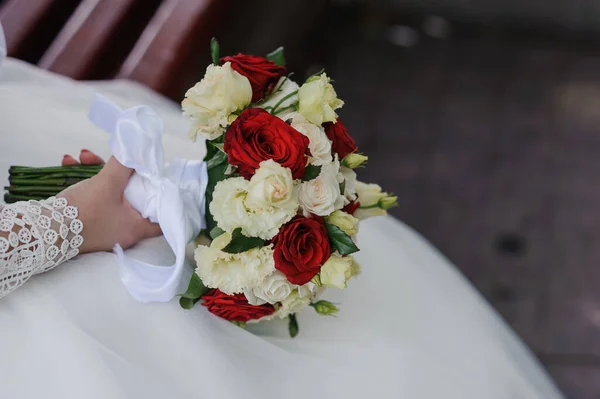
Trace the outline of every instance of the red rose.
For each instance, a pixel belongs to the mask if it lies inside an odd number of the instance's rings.
[[[285,274],[288,280],[293,284],[302,285],[308,282],[320,271],[321,267],[329,258],[331,254],[331,248],[326,228],[324,224],[314,219],[310,219],[302,217],[297,217],[282,227],[277,235],[273,238],[275,268]]]
[[[358,200],[356,200],[346,205],[342,210],[343,211],[351,215],[354,215],[355,211],[360,207],[360,204]]]
[[[266,304],[259,306],[250,305],[243,294],[228,295],[217,289],[211,289],[206,295],[202,296],[203,301],[202,305],[207,307],[210,312],[222,318],[230,321],[245,322],[257,319],[273,314],[276,309],[270,304]]]
[[[246,108],[230,126],[225,134],[224,149],[228,156],[228,160],[230,164],[237,167],[240,174],[248,180],[252,177],[262,161],[271,159],[283,166],[291,169],[293,178],[298,179],[304,176],[307,157],[310,153],[308,149],[309,139],[277,117],[273,116],[263,109],[253,108]]]
[[[285,66],[278,66],[273,62],[261,57],[249,55],[239,54],[238,55],[221,58],[221,63],[231,62],[231,67],[236,71],[248,79],[251,85],[253,94],[252,98],[252,102],[256,102],[264,98],[270,92],[280,79],[286,72]]]
[[[358,149],[357,145],[354,139],[348,134],[347,130],[341,122],[339,118],[336,123],[328,122],[323,124],[327,136],[332,142],[333,151],[337,153],[341,160],[349,154],[357,151]]]

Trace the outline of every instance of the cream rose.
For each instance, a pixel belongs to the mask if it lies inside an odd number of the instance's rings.
[[[344,205],[344,198],[341,194],[340,189],[340,183],[338,179],[339,163],[337,160],[330,164],[322,166],[319,176],[312,180],[302,183],[300,186],[298,194],[299,203],[303,210],[305,215],[312,213],[321,216],[327,216],[337,209],[341,209]]]
[[[290,169],[282,166],[273,160],[267,160],[260,163],[260,167],[252,177],[246,189],[247,190],[246,205],[252,208],[269,208],[274,207],[283,209],[287,209],[295,213],[298,207],[298,202],[294,190],[294,182]]]
[[[195,258],[197,266],[196,272],[207,287],[216,288],[227,294],[239,293],[255,287],[275,270],[273,255],[273,250],[271,245],[260,248],[255,248],[245,252],[232,254],[221,251],[231,240],[231,234],[224,233],[211,242],[210,247],[202,245],[195,250]]]
[[[252,289],[245,290],[244,293],[250,304],[255,305],[261,305],[267,303],[274,304],[283,301],[291,294],[295,287],[294,285],[289,282],[284,274],[278,271],[275,271],[264,279],[261,283]]]
[[[335,122],[337,118],[335,110],[343,106],[344,102],[336,97],[337,95],[326,74],[324,73],[319,76],[310,79],[300,87],[298,94],[299,100],[299,112],[303,115],[312,123],[320,126],[325,122]]]
[[[302,114],[295,112],[281,118],[287,121],[291,119],[291,126],[309,139],[309,147],[311,154],[309,162],[314,165],[323,165],[331,163],[333,161],[332,152],[332,143],[328,138],[323,128],[314,124],[309,122]]]
[[[194,140],[199,134],[211,141],[224,133],[225,129],[235,118],[234,111],[242,109],[249,105],[252,97],[252,89],[248,79],[231,68],[231,64],[228,62],[221,66],[209,65],[203,79],[194,86],[188,90],[182,103],[183,115],[189,117],[193,123],[189,136]]]
[[[336,253],[331,255],[327,262],[321,267],[320,276],[321,283],[325,286],[339,288],[341,289],[346,288],[346,282],[352,277],[354,268],[354,261],[352,256],[345,256],[343,257]]]

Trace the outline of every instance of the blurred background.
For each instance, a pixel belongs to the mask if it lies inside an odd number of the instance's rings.
[[[360,173],[362,180],[377,182],[399,196],[400,207],[392,213],[422,234],[454,262],[536,353],[570,399],[600,398],[600,0],[230,0],[0,0],[0,20],[5,27],[10,55],[76,79],[135,79],[179,102],[186,88],[201,78],[209,61],[208,42],[213,35],[219,38],[223,55],[240,51],[262,55],[284,44],[289,67],[299,79],[324,67],[335,80],[335,88],[347,104],[339,114],[364,153],[370,156],[369,167]]]

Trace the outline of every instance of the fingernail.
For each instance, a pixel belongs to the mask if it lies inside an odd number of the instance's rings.
[[[92,152],[86,149],[82,149],[81,152],[84,153],[84,152],[87,153]]]
[[[68,155],[64,155],[63,158],[63,160],[65,160],[71,157]]]

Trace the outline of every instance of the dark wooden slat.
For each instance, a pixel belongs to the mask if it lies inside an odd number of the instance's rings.
[[[77,79],[90,78],[104,53],[112,49],[116,44],[114,39],[117,32],[120,28],[133,24],[135,19],[134,6],[143,3],[139,0],[83,0],[55,40],[39,62],[39,66],[57,73]],[[127,40],[119,36],[118,41]]]
[[[120,70],[117,77],[135,80],[155,90],[173,98],[180,99],[182,93],[189,84],[184,78],[189,73],[189,69],[196,66],[197,62],[185,62],[191,59],[198,58],[198,54],[206,54],[203,60],[208,61],[208,45],[218,23],[222,21],[221,16],[227,5],[228,0],[164,0]]]
[[[36,62],[50,43],[63,24],[78,4],[79,0],[5,0],[0,8],[0,18],[6,35],[8,55],[26,60],[30,62]]]

